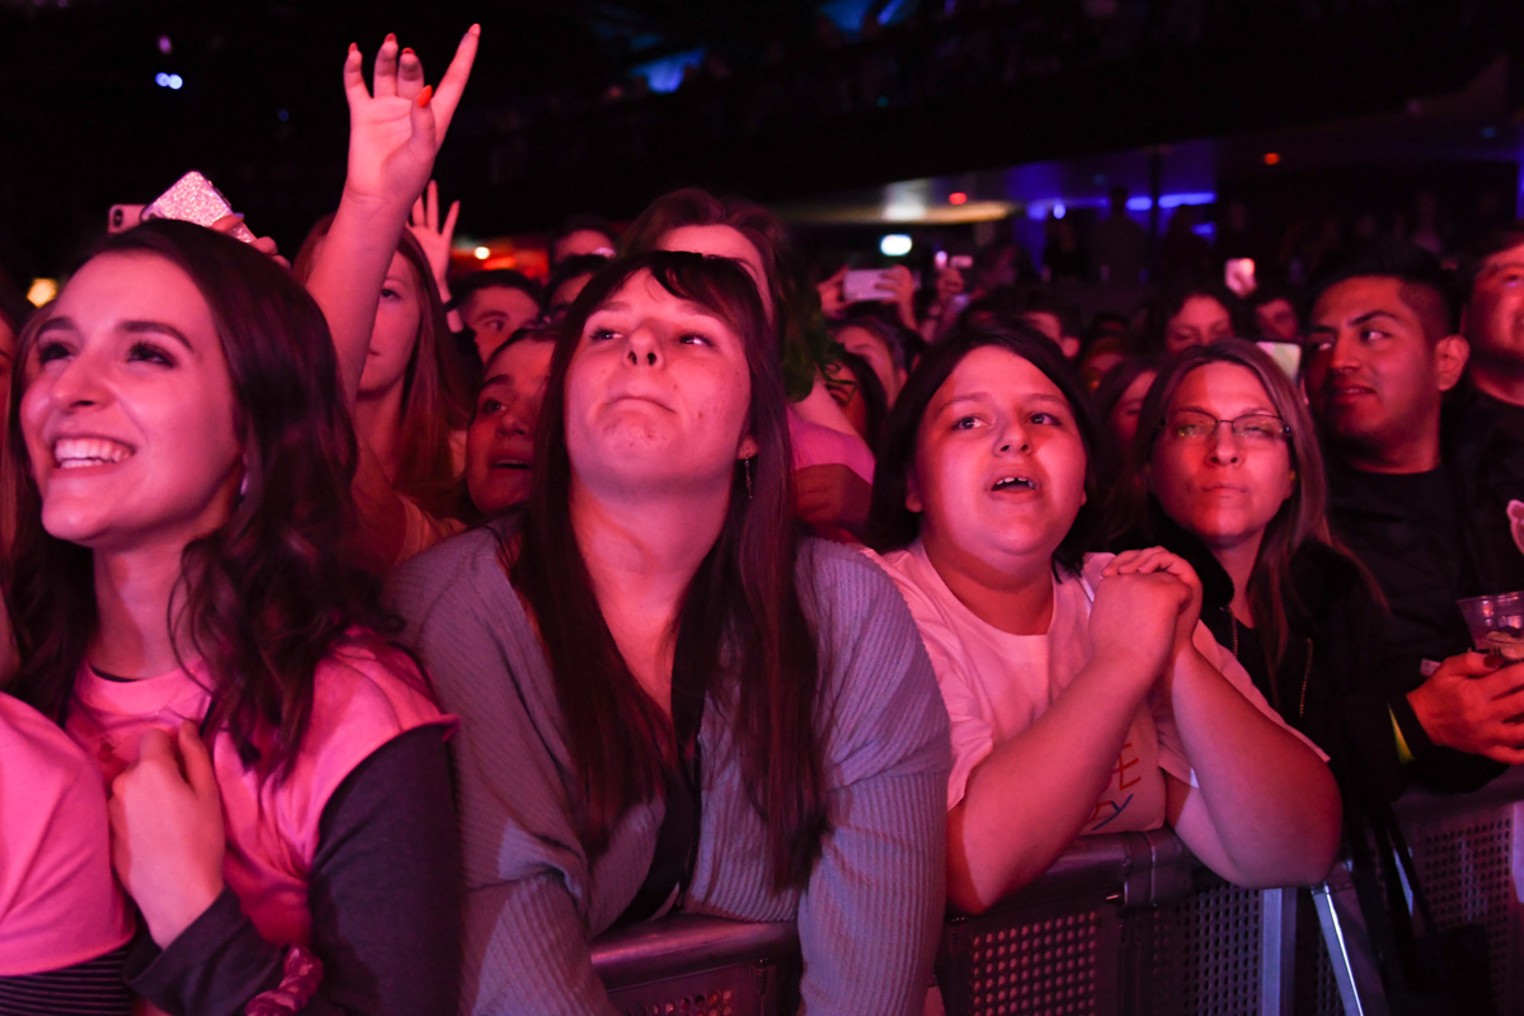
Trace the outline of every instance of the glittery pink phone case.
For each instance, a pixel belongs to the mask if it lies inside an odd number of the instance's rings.
[[[167,218],[192,222],[208,227],[234,212],[232,206],[207,177],[198,171],[193,170],[188,172],[142,211],[142,219]],[[252,242],[256,236],[241,222],[229,231],[232,236],[245,242]]]

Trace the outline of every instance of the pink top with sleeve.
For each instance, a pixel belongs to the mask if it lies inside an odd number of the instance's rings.
[[[793,468],[797,470],[817,465],[841,464],[846,466],[870,485],[874,475],[874,459],[866,443],[860,438],[842,433],[804,418],[797,410],[790,406],[787,416],[793,457]]]
[[[401,734],[424,725],[440,724],[446,737],[456,721],[438,710],[425,690],[425,682],[409,658],[399,651],[351,647],[337,649],[316,669],[311,723],[294,768],[285,779],[261,779],[255,771],[245,768],[229,735],[218,733],[211,746],[221,797],[227,842],[223,876],[263,938],[273,943],[307,944],[310,927],[307,894],[308,877],[318,845],[318,825],[329,798],[355,768],[381,746]],[[201,663],[137,681],[108,680],[86,668],[77,679],[74,705],[67,725],[69,734],[95,758],[108,782],[135,760],[142,734],[151,726],[173,733],[184,720],[199,726],[209,706],[209,680]]]
[[[25,975],[60,969],[100,956],[124,944],[132,936],[133,924],[112,872],[106,799],[99,773],[60,728],[24,703],[0,693],[0,976]]]

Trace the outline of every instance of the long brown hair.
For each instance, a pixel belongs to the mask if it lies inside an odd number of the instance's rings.
[[[244,762],[266,776],[289,774],[310,721],[315,667],[339,645],[358,641],[381,650],[380,639],[349,635],[350,626],[380,627],[376,584],[355,566],[349,548],[355,520],[349,486],[357,460],[350,418],[339,395],[335,353],[323,316],[314,301],[283,268],[236,240],[182,221],[155,220],[106,239],[92,255],[127,254],[160,257],[187,275],[207,302],[227,363],[235,401],[231,410],[246,462],[246,487],[223,525],[186,545],[168,624],[178,657],[191,652],[203,660],[213,683],[206,730],[227,730]],[[66,720],[75,682],[98,630],[91,550],[53,537],[42,527],[41,502],[18,417],[25,371],[15,372],[3,474],[5,494],[16,507],[16,529],[6,567],[8,606],[22,663],[7,689],[61,724]],[[45,308],[28,324],[18,345],[18,362],[25,363],[50,313]]]
[[[1291,468],[1295,475],[1292,492],[1265,528],[1247,590],[1252,616],[1273,674],[1284,658],[1289,642],[1288,610],[1304,610],[1292,579],[1292,558],[1309,541],[1334,547],[1326,517],[1328,494],[1322,454],[1306,404],[1286,373],[1254,343],[1234,338],[1187,348],[1163,364],[1142,405],[1135,439],[1129,454],[1124,483],[1116,489],[1124,504],[1122,512],[1147,531],[1147,468],[1176,392],[1187,375],[1208,364],[1221,363],[1242,367],[1257,377],[1275,411],[1289,428],[1288,447]]]
[[[588,317],[638,273],[648,272],[665,290],[718,314],[743,339],[751,382],[750,431],[759,446],[755,459],[735,465],[723,527],[682,598],[676,623],[673,694],[707,694],[733,723],[748,795],[765,824],[775,887],[804,886],[828,828],[821,745],[824,717],[815,634],[796,585],[789,442],[784,398],[769,327],[750,276],[735,262],[688,253],[654,252],[616,261],[593,278],[573,306],[554,354],[536,440],[536,466],[523,537],[510,577],[534,612],[554,676],[577,774],[580,841],[593,857],[605,850],[615,823],[631,806],[657,795],[676,756],[672,723],[631,674],[603,618],[576,535],[568,523],[572,468],[566,444],[566,376]]]
[[[397,248],[410,267],[420,302],[419,327],[404,375],[394,484],[397,490],[435,515],[451,515],[459,504],[460,490],[453,448],[453,432],[468,427],[475,399],[462,355],[453,342],[444,306],[425,254],[415,238],[404,229]],[[310,274],[316,250],[333,222],[330,214],[314,225],[298,254],[293,270],[298,280],[305,281]]]

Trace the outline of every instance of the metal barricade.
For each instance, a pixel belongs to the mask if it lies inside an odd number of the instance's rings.
[[[677,915],[660,921],[623,928],[600,937],[591,948],[594,967],[608,989],[614,1006],[627,1016],[783,1016],[797,1010],[800,963],[797,937],[793,923],[749,923],[690,915]]]
[[[1176,1014],[1323,1016],[1384,1012],[1384,997],[1346,869],[1336,866],[1326,883],[1313,889],[1246,890],[1223,882],[1204,868],[1170,831],[1082,837],[1042,878],[988,914],[950,918],[936,970],[947,1014]],[[1473,795],[1409,794],[1396,807],[1440,930],[1478,924],[1487,930],[1493,996],[1499,1013],[1524,1012],[1524,767],[1516,767]],[[718,1016],[792,1013],[798,1005],[799,948],[792,924],[747,924],[689,915],[616,931],[593,944],[594,964],[621,1013]]]
[[[1173,1014],[1332,1016],[1385,1011],[1380,981],[1346,869],[1337,865],[1326,883],[1312,890],[1247,890],[1225,883],[1200,866],[1172,832],[1082,838],[1043,878],[986,915],[951,918],[937,972],[949,1016],[1028,1013]],[[1521,766],[1471,795],[1409,794],[1396,807],[1440,930],[1477,923],[1487,930],[1493,995],[1499,1013],[1524,1012],[1524,773]]]

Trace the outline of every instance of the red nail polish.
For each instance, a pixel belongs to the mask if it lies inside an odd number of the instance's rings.
[[[419,94],[417,98],[417,105],[421,108],[426,108],[430,103],[433,93],[433,87],[430,85],[426,85]]]

